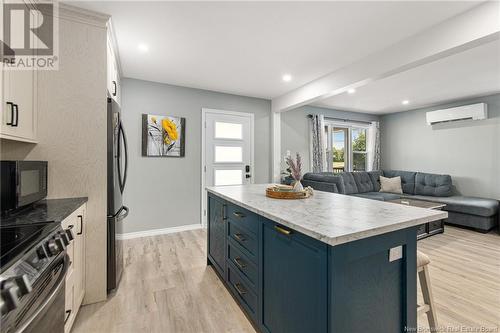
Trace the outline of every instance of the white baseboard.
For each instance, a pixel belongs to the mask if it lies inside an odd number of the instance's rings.
[[[133,232],[121,234],[117,234],[116,237],[117,239],[122,240],[137,238],[154,236],[158,235],[175,233],[185,231],[199,229],[203,227],[201,224],[193,224],[189,225],[179,226],[174,227],[158,229],[147,230],[145,231]]]

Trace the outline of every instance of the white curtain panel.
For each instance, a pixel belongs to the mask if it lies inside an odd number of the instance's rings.
[[[379,122],[372,122],[367,132],[367,167],[368,171],[380,170],[380,135]]]
[[[311,156],[311,162],[313,172],[320,172],[325,171],[326,167],[325,132],[324,115],[312,115],[310,120],[311,136],[310,134],[311,142],[310,146]]]

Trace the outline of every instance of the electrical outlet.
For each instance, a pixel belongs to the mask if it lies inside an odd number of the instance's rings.
[[[403,255],[403,247],[401,246],[396,246],[398,247],[391,248],[389,251],[389,262],[392,262],[401,259]]]

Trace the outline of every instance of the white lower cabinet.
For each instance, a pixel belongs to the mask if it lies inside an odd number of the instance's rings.
[[[85,291],[85,235],[86,227],[85,223],[86,211],[86,203],[61,222],[64,229],[71,229],[73,233],[74,239],[67,248],[67,253],[69,257],[70,263],[66,278],[65,291],[66,295],[65,300],[65,333],[70,332],[75,320],[76,316],[84,297]]]

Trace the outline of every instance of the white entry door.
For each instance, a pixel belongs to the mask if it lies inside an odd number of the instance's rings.
[[[202,222],[206,222],[206,195],[205,186],[211,186],[241,185],[253,183],[253,161],[254,119],[253,114],[219,110],[207,109],[203,109],[204,133],[203,162],[202,179]]]

